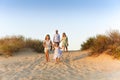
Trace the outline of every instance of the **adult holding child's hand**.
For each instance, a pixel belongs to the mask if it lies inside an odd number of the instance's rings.
[[[53,40],[54,44],[58,44],[59,46],[60,40],[60,36],[58,32],[58,30],[56,30],[54,35]]]

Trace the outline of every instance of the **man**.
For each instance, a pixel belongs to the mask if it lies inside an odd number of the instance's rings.
[[[53,40],[54,44],[58,44],[59,46],[60,40],[60,36],[58,32],[58,30],[55,31],[56,33],[53,38]]]

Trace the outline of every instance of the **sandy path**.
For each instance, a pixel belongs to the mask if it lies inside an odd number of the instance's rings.
[[[98,57],[89,57],[87,51],[80,52],[80,51],[65,53],[63,55],[61,63],[57,64],[56,65],[52,59],[51,62],[45,63],[45,59],[43,54],[38,54],[34,52],[30,51],[19,52],[21,53],[21,55],[17,55],[12,57],[7,58],[7,59],[3,57],[0,57],[1,58],[0,63],[0,80],[119,80],[120,78],[120,61],[118,60],[112,59],[112,57],[108,55],[104,54]],[[51,60],[53,54],[50,54]]]

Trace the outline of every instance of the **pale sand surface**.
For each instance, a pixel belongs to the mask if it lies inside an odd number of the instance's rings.
[[[14,56],[13,57],[5,58],[2,55],[0,58],[0,80],[120,80],[120,60],[113,59],[112,57],[106,54],[103,54],[97,57],[92,56],[88,56],[90,52],[86,51],[76,51],[63,53],[63,56],[60,63],[56,65],[52,59],[53,54],[50,54],[51,61],[47,63],[45,63],[45,59],[44,54],[39,54],[34,52],[30,50],[26,50],[28,51],[22,51],[18,53],[14,54]]]

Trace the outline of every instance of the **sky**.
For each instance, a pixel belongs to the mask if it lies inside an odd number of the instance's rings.
[[[112,30],[120,30],[120,0],[0,0],[0,38],[7,36],[18,35],[22,35],[28,38],[30,37],[31,38],[35,39],[44,40],[44,38],[46,34],[50,34],[51,38],[51,40],[53,40],[53,36],[55,33],[56,28],[58,30],[60,35],[62,36],[63,31],[64,32],[67,34],[69,41],[69,49],[72,50],[76,50],[80,49],[80,46],[83,42],[84,41],[90,37],[92,37],[98,34],[103,34],[107,31]]]

